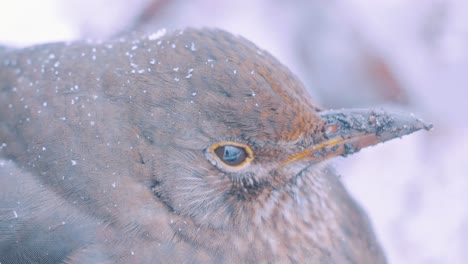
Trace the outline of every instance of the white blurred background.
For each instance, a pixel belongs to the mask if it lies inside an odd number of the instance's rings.
[[[464,0],[344,0],[330,1],[308,0],[264,0],[250,1],[196,0],[192,1],[166,0],[0,0],[0,44],[19,47],[38,43],[83,38],[106,38],[129,30],[156,31],[160,28],[176,29],[186,27],[217,27],[242,35],[273,54],[296,73],[306,85],[314,99],[326,108],[382,106],[388,108],[399,108],[412,112],[435,125],[431,132],[421,132],[368,149],[348,158],[339,158],[334,162],[348,188],[368,212],[374,224],[378,236],[391,263],[468,263],[468,115],[468,1]]]

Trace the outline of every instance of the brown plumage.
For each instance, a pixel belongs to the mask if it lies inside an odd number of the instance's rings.
[[[368,110],[323,111],[314,105],[302,85],[293,74],[270,55],[246,40],[219,30],[193,30],[189,29],[164,36],[135,34],[101,43],[84,42],[49,44],[0,54],[0,155],[0,194],[0,263],[137,263],[180,262],[195,263],[243,262],[384,263],[385,258],[365,214],[353,200],[324,160],[334,156],[351,154],[364,147],[429,127],[408,115]]]

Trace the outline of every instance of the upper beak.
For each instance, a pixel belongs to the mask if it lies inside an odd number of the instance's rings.
[[[295,160],[309,160],[315,163],[324,160],[337,156],[347,156],[367,147],[415,132],[421,129],[430,130],[433,125],[425,123],[411,114],[379,110],[359,109],[343,109],[341,110],[329,110],[318,113],[325,123],[324,127],[322,131],[324,140],[315,144],[301,152],[288,158],[283,162],[283,166]]]

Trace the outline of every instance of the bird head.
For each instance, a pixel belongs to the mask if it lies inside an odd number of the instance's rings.
[[[243,219],[244,212],[254,210],[279,193],[288,193],[297,183],[297,179],[315,170],[321,170],[325,161],[336,156],[345,156],[371,145],[408,134],[428,126],[410,115],[365,109],[322,110],[315,106],[300,81],[285,67],[269,54],[243,38],[234,36],[223,31],[209,30],[201,31],[188,30],[163,37],[155,55],[161,63],[152,68],[152,75],[160,73],[161,78],[139,77],[147,92],[135,94],[134,122],[151,145],[152,183],[151,187],[156,197],[165,204],[170,211],[188,217],[200,225],[215,227],[225,227]]]

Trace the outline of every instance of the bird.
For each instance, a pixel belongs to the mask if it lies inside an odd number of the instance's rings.
[[[88,40],[43,44],[21,49],[6,49],[0,55],[0,263],[364,263],[386,263],[386,258],[367,215],[347,191],[329,161],[334,157],[351,155],[366,147],[433,127],[410,114],[379,109],[323,109],[314,102],[298,78],[269,53],[246,39],[219,29],[201,28],[169,31],[164,29],[149,33],[129,33],[103,41]]]

